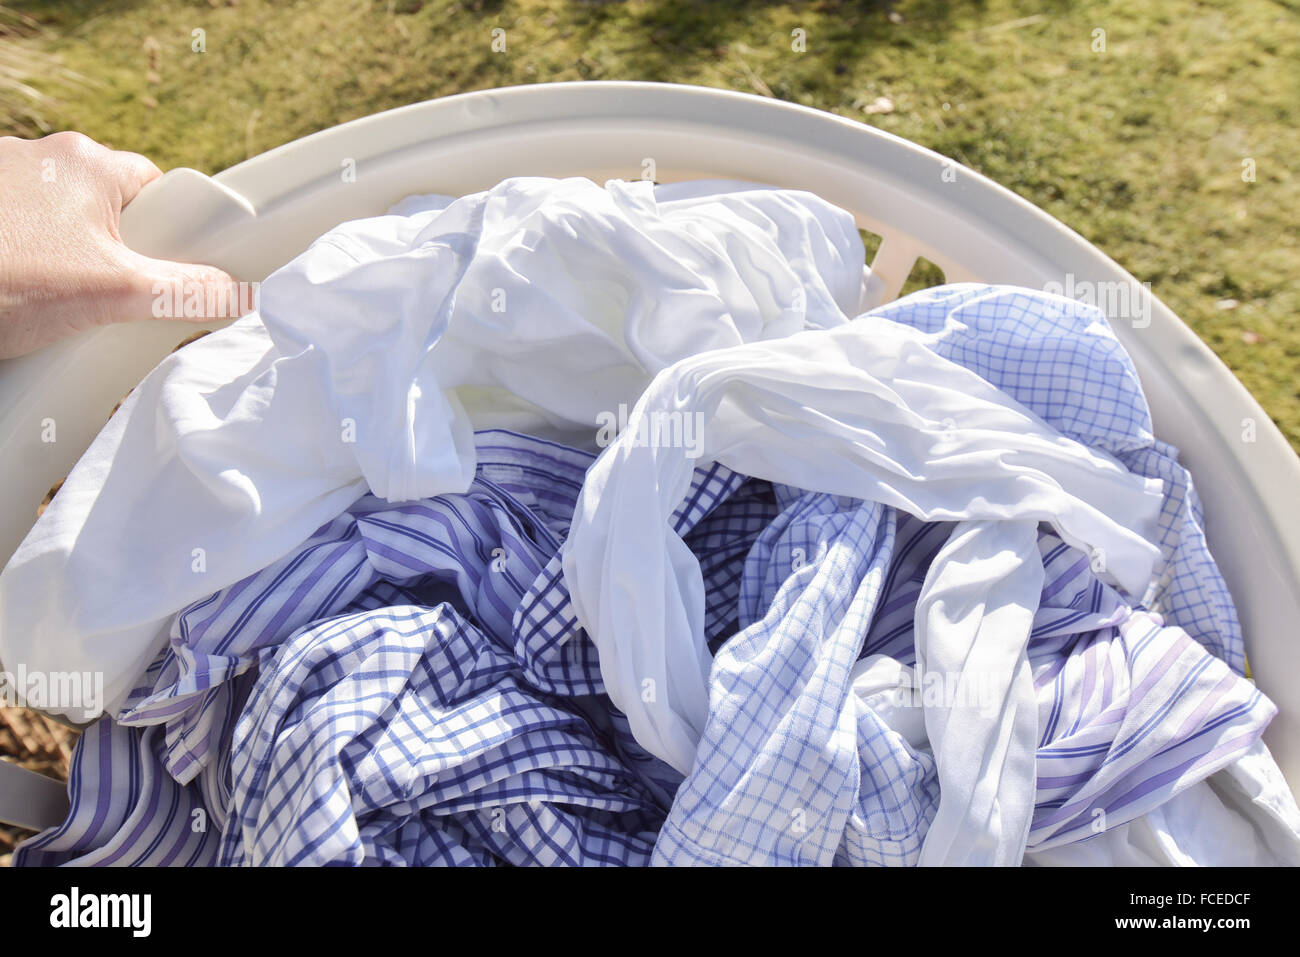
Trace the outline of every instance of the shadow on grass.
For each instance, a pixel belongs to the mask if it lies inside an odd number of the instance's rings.
[[[700,4],[685,0],[665,0],[635,18],[635,31],[645,39],[639,50],[629,53],[628,62],[655,79],[670,79],[681,70],[682,61],[713,51],[725,52],[744,37],[745,31],[754,21],[755,11],[790,8],[789,30],[781,39],[793,52],[796,39],[792,31],[800,26],[800,16],[806,12],[791,4],[774,0],[727,0]],[[856,58],[869,49],[941,40],[951,28],[954,5],[938,2],[908,5],[906,18],[896,14],[897,23],[889,19],[896,5],[888,0],[823,0],[808,7],[806,50],[815,55],[817,64],[833,76],[837,65]],[[978,1],[955,7],[979,10],[984,2]]]

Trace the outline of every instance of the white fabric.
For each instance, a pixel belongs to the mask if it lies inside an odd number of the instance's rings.
[[[140,384],[87,452],[0,576],[0,663],[33,671],[102,672],[106,710],[115,711],[168,635],[169,622],[180,608],[273,563],[370,488],[393,501],[466,490],[474,472],[473,427],[507,426],[537,434],[576,429],[590,441],[600,415],[634,402],[654,373],[686,354],[845,323],[861,299],[865,255],[851,215],[810,194],[740,183],[696,182],[670,186],[612,181],[604,189],[586,179],[519,178],[466,198],[416,197],[401,204],[400,213],[341,225],[263,283],[259,312],[168,357]]]
[[[707,717],[710,657],[702,636],[704,590],[698,563],[667,521],[688,488],[694,463],[683,448],[637,441],[652,429],[640,420],[675,414],[701,416],[703,457],[744,474],[802,488],[884,503],[931,521],[967,519],[991,524],[971,537],[953,560],[966,567],[948,575],[937,561],[930,576],[941,576],[930,622],[929,653],[961,669],[972,642],[982,648],[999,622],[1024,632],[1010,640],[1024,642],[1032,615],[1040,587],[1030,570],[998,581],[1022,561],[1042,573],[1031,528],[1049,521],[1068,543],[1104,558],[1102,575],[1133,595],[1144,592],[1160,552],[1150,541],[1161,502],[1161,482],[1135,476],[1109,457],[1064,437],[1024,407],[970,371],[933,353],[916,330],[882,319],[710,352],[680,362],[659,374],[633,410],[626,429],[589,470],[561,555],[575,613],[597,646],[606,689],[642,746],[681,771],[688,773]],[[1007,714],[1019,714],[1024,692],[1023,668],[1008,691]],[[1032,792],[1012,817],[1032,814]],[[971,735],[993,733],[1001,713]],[[973,805],[962,813],[990,816]],[[970,790],[960,802],[983,800]]]
[[[853,692],[857,707],[873,712],[886,726],[899,734],[914,750],[930,752],[929,738],[925,722],[925,711],[921,705],[924,686],[915,669],[887,655],[875,654],[858,659],[851,673]]]
[[[918,858],[921,865],[1016,865],[1022,860],[1035,807],[1035,761],[1038,733],[1037,701],[1027,647],[1044,580],[1044,569],[1039,551],[1036,521],[982,522],[959,523],[931,566],[918,599],[916,617],[917,667],[922,674],[958,675],[955,695],[925,709],[927,733],[936,761],[940,784],[940,802]]]

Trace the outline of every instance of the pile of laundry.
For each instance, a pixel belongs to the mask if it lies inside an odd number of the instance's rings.
[[[673,184],[517,177],[474,196],[411,196],[387,215],[339,225],[263,284],[259,311],[170,355],[139,385],[90,448],[0,577],[0,662],[102,675],[103,698],[72,759],[67,820],[21,846],[15,864],[595,864],[1300,864],[1300,811],[1260,736],[1277,710],[1250,681],[1233,601],[1206,546],[1200,502],[1174,448],[1156,439],[1135,369],[1098,308],[1039,291],[972,284],[940,286],[867,311],[865,252],[851,215],[806,192],[716,180]]]

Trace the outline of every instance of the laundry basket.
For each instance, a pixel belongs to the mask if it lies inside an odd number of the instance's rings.
[[[1041,289],[1124,288],[1139,297],[1129,312],[1143,321],[1114,321],[1116,332],[1136,363],[1159,436],[1179,447],[1205,506],[1209,543],[1236,600],[1255,677],[1281,711],[1265,736],[1294,791],[1300,791],[1300,645],[1294,638],[1300,610],[1300,462],[1267,415],[1203,343],[1141,285],[1084,239],[1003,187],[920,146],[836,115],[748,94],[669,84],[612,82],[545,84],[455,95],[345,123],[254,157],[211,178],[189,169],[173,170],[143,191],[124,212],[121,231],[127,244],[150,256],[218,264],[242,280],[260,280],[303,250],[314,238],[344,220],[376,215],[409,193],[469,194],[516,175],[652,178],[664,183],[705,177],[747,180],[812,191],[853,213],[859,226],[883,237],[872,263],[867,306],[895,299],[920,256],[939,267],[947,280],[1011,283]],[[112,405],[189,332],[193,326],[158,320],[96,330],[0,366],[0,557],[6,562],[34,520],[37,503],[88,447]],[[0,762],[0,817],[37,827],[59,821],[65,808],[62,786]],[[43,442],[50,419],[56,423],[57,442]]]

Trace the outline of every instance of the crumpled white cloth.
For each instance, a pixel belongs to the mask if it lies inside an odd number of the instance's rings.
[[[950,864],[1011,866],[1021,863],[1035,807],[1035,754],[1039,730],[1036,693],[1027,648],[1045,577],[1035,521],[960,522],[930,567],[919,597],[915,616],[917,665],[921,673],[956,675],[955,696],[924,709],[927,734],[939,771],[941,797],[917,861],[922,866]]]
[[[599,415],[633,403],[656,372],[688,354],[845,323],[861,302],[865,254],[851,215],[809,193],[735,182],[702,181],[673,185],[527,177],[461,198],[410,197],[393,214],[342,224],[264,282],[259,311],[165,359],[135,390],[88,450],[0,576],[0,662],[33,670],[102,672],[105,710],[115,711],[168,636],[169,624],[179,609],[276,561],[369,489],[393,502],[466,490],[475,472],[472,429],[497,426],[591,441]],[[85,719],[83,708],[49,710]]]
[[[1067,438],[989,382],[928,349],[920,332],[884,319],[709,352],[680,362],[658,375],[631,413],[627,428],[590,468],[561,555],[575,613],[598,648],[605,688],[644,748],[687,774],[708,716],[710,656],[702,636],[704,594],[699,565],[667,521],[688,488],[693,465],[684,448],[639,439],[652,432],[641,419],[699,415],[704,456],[740,473],[798,487],[890,505],[930,521],[966,520],[949,557],[932,565],[922,647],[944,667],[965,671],[1008,651],[1021,662],[1043,575],[1034,533],[1038,522],[1050,522],[1068,543],[1100,558],[1098,573],[1130,594],[1143,594],[1161,553],[1152,542],[1162,499],[1160,481],[1133,475],[1112,458]],[[1033,699],[1026,662],[1005,690],[1003,711],[947,738],[943,721],[929,729],[940,747],[941,821],[935,847],[954,842],[963,821],[990,827],[1000,812],[1013,837],[934,852],[932,862],[989,863],[990,847],[1015,846],[1033,811],[1032,774],[1006,774],[1006,781],[1029,782],[1028,794],[1000,795],[1007,762],[1033,761]],[[1003,722],[1018,721],[1014,744],[999,740],[990,753],[958,755],[958,749],[1002,735]],[[946,775],[942,754],[954,755]]]

